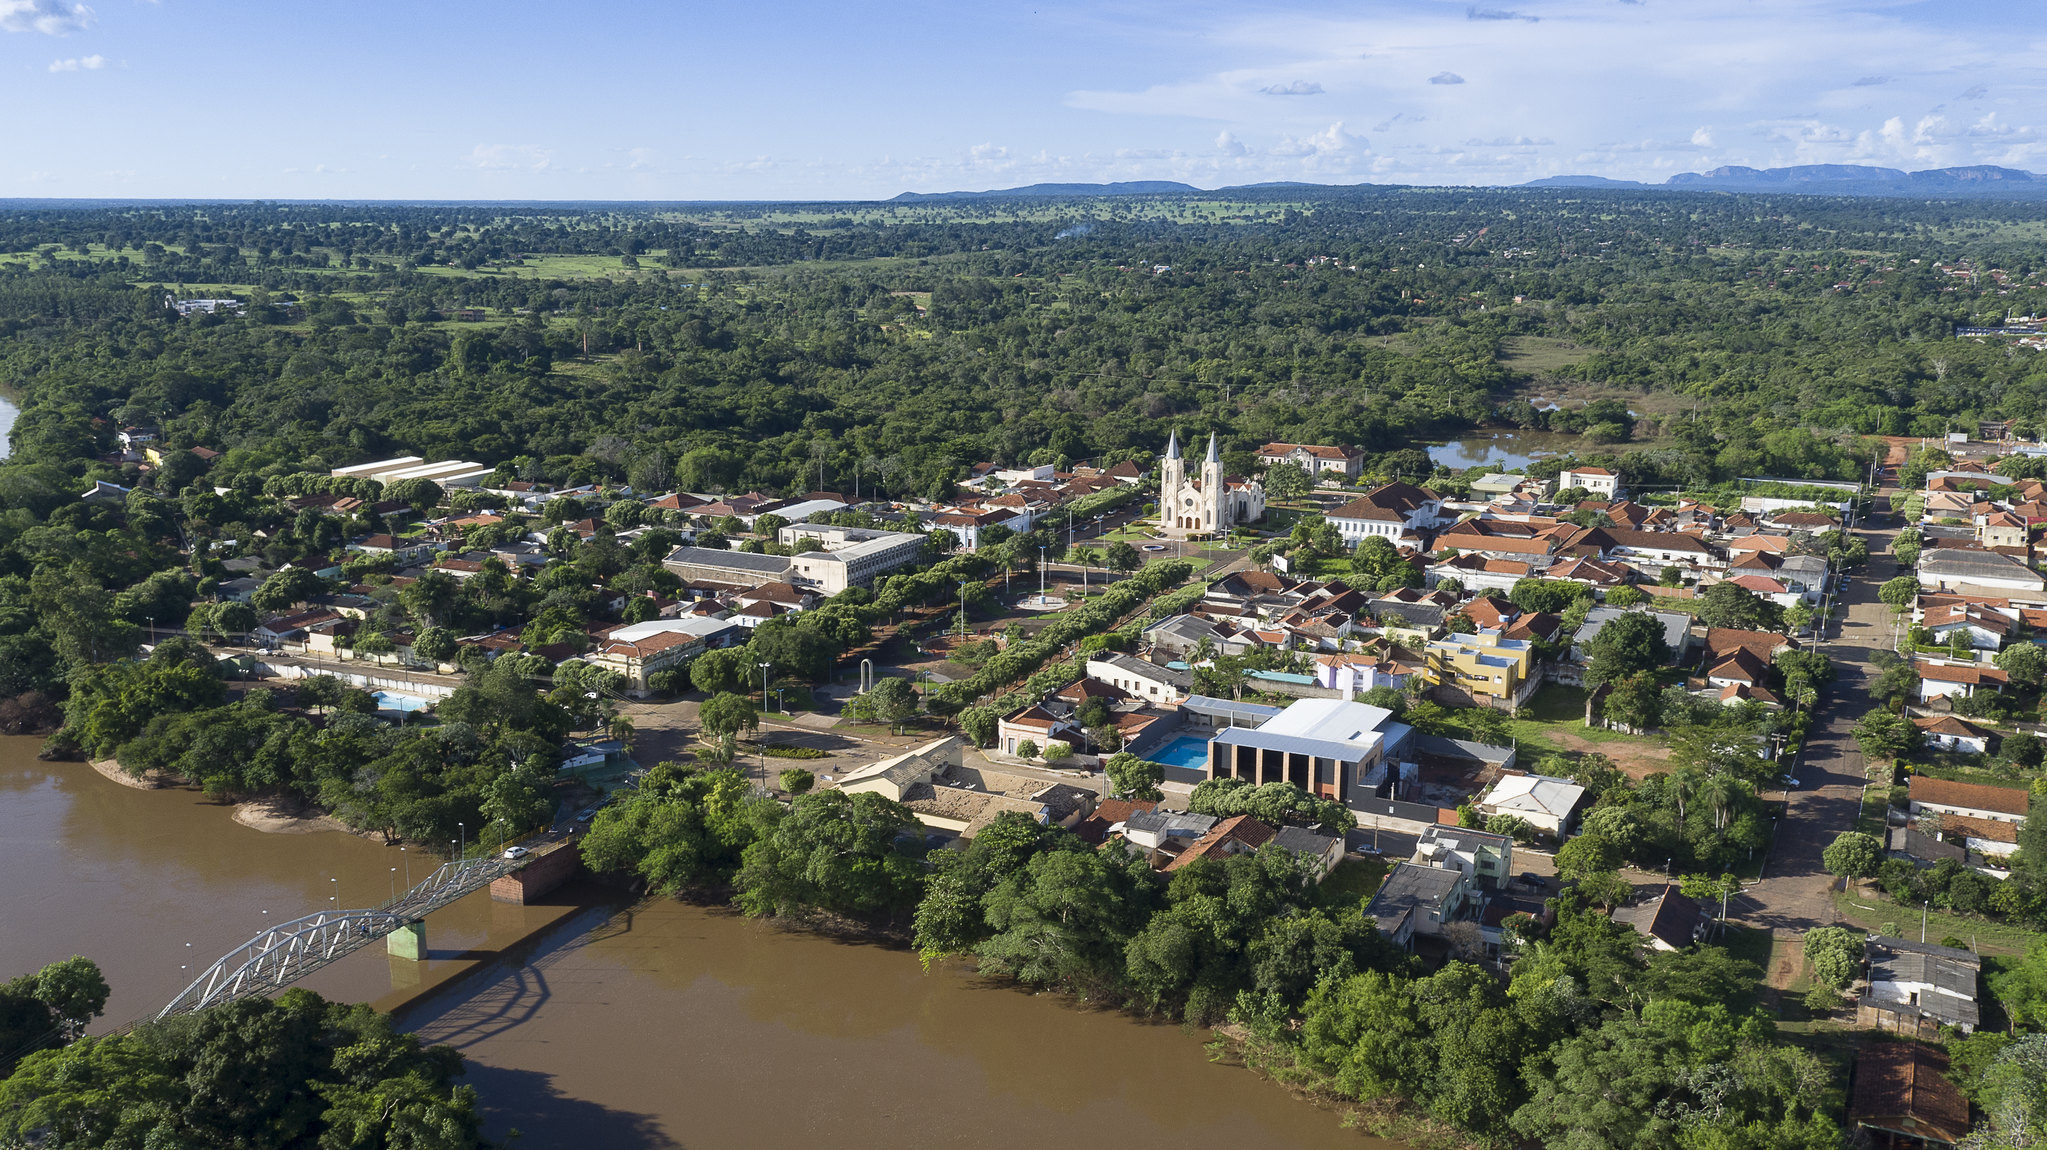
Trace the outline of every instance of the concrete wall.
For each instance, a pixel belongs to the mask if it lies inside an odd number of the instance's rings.
[[[536,901],[582,872],[579,846],[571,841],[559,844],[534,855],[525,867],[492,881],[489,896],[495,901],[525,905]]]
[[[413,679],[391,669],[357,670],[259,662],[255,666],[256,674],[283,679],[307,678],[329,675],[352,686],[371,691],[386,690],[429,698],[446,698],[454,693],[455,688],[449,685]]]

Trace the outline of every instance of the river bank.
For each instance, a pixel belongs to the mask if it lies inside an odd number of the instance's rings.
[[[926,972],[907,950],[752,921],[727,908],[635,900],[605,883],[576,879],[530,907],[492,901],[481,891],[435,913],[426,923],[427,958],[406,961],[369,946],[299,983],[333,999],[368,1003],[464,1054],[496,1138],[518,1127],[529,1145],[710,1150],[821,1144],[865,1150],[905,1145],[1035,1149],[1060,1132],[1133,1144],[1221,1137],[1279,1150],[1396,1149],[1239,1067],[1211,1063],[1193,1030],[1012,988],[947,963]],[[372,906],[421,878],[440,860],[346,833],[265,834],[236,822],[230,809],[182,786],[139,791],[78,762],[38,761],[39,739],[0,737],[0,863],[17,877],[0,897],[0,972],[30,970],[77,953],[99,961],[114,992],[96,1033],[154,1013],[214,959],[275,923],[330,906]]]

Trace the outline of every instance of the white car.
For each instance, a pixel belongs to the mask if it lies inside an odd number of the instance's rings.
[[[506,849],[503,853],[503,857],[507,859],[516,859],[526,857],[530,852],[528,848],[521,846],[513,846]]]

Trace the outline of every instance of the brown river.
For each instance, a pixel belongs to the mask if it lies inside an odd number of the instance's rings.
[[[522,1130],[522,1146],[595,1148],[1036,1147],[1070,1138],[1096,1145],[1170,1144],[1193,1140],[1254,1148],[1398,1148],[1343,1128],[1339,1115],[1299,1101],[1244,1070],[1207,1062],[1202,1033],[1076,1008],[1060,999],[982,985],[959,969],[922,970],[912,954],[781,931],[731,914],[668,902],[631,903],[595,884],[571,884],[541,906],[505,906],[480,892],[430,917],[427,961],[410,962],[368,947],[302,983],[322,994],[398,1010],[404,1024],[465,1054],[495,1135]],[[210,962],[264,927],[329,905],[374,905],[435,865],[371,840],[337,833],[264,834],[242,826],[194,791],[123,788],[83,764],[38,762],[39,739],[0,738],[0,979],[76,953],[99,962],[114,990],[102,1028],[154,1013]]]

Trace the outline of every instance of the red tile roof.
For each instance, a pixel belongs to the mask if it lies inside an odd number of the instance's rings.
[[[2027,790],[1961,782],[1914,775],[1909,792],[1912,801],[2024,816],[2029,812],[2030,796]]]

